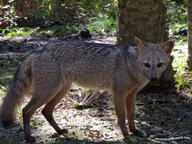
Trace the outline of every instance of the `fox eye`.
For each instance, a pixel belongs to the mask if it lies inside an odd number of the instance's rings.
[[[150,64],[148,63],[144,63],[144,66],[148,68],[150,68]]]
[[[158,63],[157,66],[158,68],[162,67],[163,63]]]

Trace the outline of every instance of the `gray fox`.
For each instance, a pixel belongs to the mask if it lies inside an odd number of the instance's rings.
[[[3,101],[1,109],[1,122],[4,127],[10,125],[14,118],[16,106],[17,106],[21,103],[23,98],[29,91],[31,87],[33,88],[31,100],[22,110],[23,116],[24,132],[27,142],[34,142],[35,138],[31,136],[30,129],[30,120],[36,109],[45,104],[42,113],[53,128],[60,134],[67,133],[67,129],[62,129],[58,126],[53,117],[53,112],[56,105],[68,92],[72,83],[76,83],[82,86],[106,90],[112,93],[113,97],[118,124],[124,137],[131,135],[143,136],[141,132],[135,128],[134,117],[134,108],[136,95],[150,80],[154,81],[159,79],[162,74],[165,70],[169,62],[169,58],[174,45],[174,41],[170,40],[167,41],[162,44],[157,44],[147,43],[136,37],[134,39],[137,47],[90,43],[79,41],[63,41],[51,42],[39,48],[30,54],[19,67],[16,72],[13,80],[9,87],[8,92]],[[129,131],[127,130],[125,121],[126,117],[128,119]]]

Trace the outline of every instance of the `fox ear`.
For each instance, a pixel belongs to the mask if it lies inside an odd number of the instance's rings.
[[[165,52],[169,57],[174,46],[174,41],[173,40],[169,40],[165,42],[161,45],[160,49]]]
[[[138,54],[139,54],[145,50],[147,49],[148,44],[144,41],[140,40],[139,38],[135,36],[134,39],[135,42],[138,48]]]

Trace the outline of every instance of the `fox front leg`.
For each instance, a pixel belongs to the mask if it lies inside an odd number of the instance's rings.
[[[113,92],[115,93],[113,93],[115,108],[117,118],[117,122],[120,128],[122,133],[125,138],[128,136],[128,132],[125,121],[125,97],[121,95],[118,93]]]
[[[131,91],[126,98],[126,110],[128,122],[129,128],[129,135],[133,135],[141,137],[145,137],[145,133],[144,133],[140,131],[135,128],[134,116],[135,104],[137,92],[137,90],[135,89]]]

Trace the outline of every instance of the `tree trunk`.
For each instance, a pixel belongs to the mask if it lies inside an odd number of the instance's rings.
[[[166,13],[166,9],[164,3],[160,0],[119,0],[119,11],[118,22],[119,20],[118,31],[119,35],[118,36],[118,43],[121,44],[126,44],[135,45],[134,41],[133,40],[134,36],[136,36],[146,41],[151,42],[160,42],[164,41],[168,39],[168,31],[166,27],[166,23],[165,19]]]
[[[135,45],[133,38],[136,36],[143,40],[147,42],[156,43],[160,43],[165,41],[168,40],[168,29],[166,26],[166,8],[162,0],[119,0],[118,7],[119,7],[118,22],[118,35],[117,39],[118,43],[124,45],[126,44],[131,45]],[[174,72],[171,63],[168,68],[163,75],[161,79],[161,80],[156,83],[151,83],[150,82],[149,87],[154,86],[158,86],[159,89],[161,87],[166,88],[173,88],[174,86],[174,80],[173,76],[175,72]]]
[[[188,0],[188,55],[189,53],[188,60],[188,66],[191,71],[192,71],[192,0]]]

